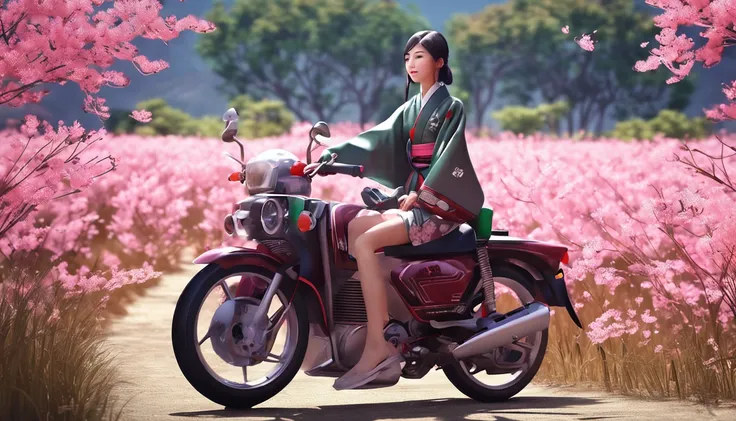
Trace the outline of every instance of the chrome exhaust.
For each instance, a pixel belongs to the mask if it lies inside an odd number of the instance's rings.
[[[487,353],[496,348],[513,343],[517,340],[548,328],[550,319],[550,312],[548,307],[537,302],[532,302],[507,314],[503,320],[495,322],[489,317],[485,319],[487,329],[475,335],[454,349],[451,354],[457,359],[463,359]],[[480,326],[482,321],[478,320]]]

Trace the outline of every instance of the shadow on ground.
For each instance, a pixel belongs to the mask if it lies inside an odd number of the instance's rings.
[[[228,409],[171,413],[170,416],[195,418],[226,419],[313,421],[337,420],[364,421],[423,418],[433,418],[439,421],[473,419],[475,415],[491,415],[497,420],[515,420],[515,415],[534,415],[543,419],[547,416],[555,416],[561,419],[569,419],[582,415],[570,407],[595,405],[599,401],[595,399],[572,397],[518,397],[502,403],[486,404],[467,399],[420,400],[416,401],[344,405],[328,405],[315,408],[256,408],[249,410],[236,410]],[[607,419],[611,417],[602,416],[575,418],[582,420]]]

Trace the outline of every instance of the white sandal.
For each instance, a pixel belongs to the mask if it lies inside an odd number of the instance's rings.
[[[400,364],[402,360],[401,354],[397,353],[390,356],[380,363],[373,369],[365,373],[356,374],[350,375],[346,374],[335,380],[333,387],[337,390],[355,389],[370,383],[378,385],[382,387],[394,385],[398,382],[402,372]]]

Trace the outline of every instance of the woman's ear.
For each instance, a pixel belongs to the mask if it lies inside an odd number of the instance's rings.
[[[443,67],[445,63],[443,58],[439,58],[436,62],[436,68],[439,69]]]

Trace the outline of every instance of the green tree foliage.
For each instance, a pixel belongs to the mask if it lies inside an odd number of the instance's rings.
[[[547,126],[551,132],[559,134],[561,130],[560,125],[561,119],[570,111],[570,107],[568,103],[564,101],[559,101],[552,104],[541,104],[537,107],[537,111],[542,115]]]
[[[511,0],[501,5],[491,5],[476,15],[457,18],[452,29],[455,48],[462,57],[461,65],[467,73],[462,82],[467,86],[478,85],[470,90],[477,111],[476,119],[482,119],[482,112],[496,93],[496,84],[502,80],[499,93],[527,106],[538,97],[544,104],[564,100],[570,107],[563,120],[567,131],[574,132],[580,129],[593,129],[599,134],[607,117],[625,118],[632,115],[655,115],[658,110],[666,106],[680,110],[687,106],[694,85],[688,79],[673,85],[663,83],[671,75],[666,72],[639,73],[631,69],[637,60],[646,58],[648,51],[640,47],[641,42],[652,39],[657,32],[650,15],[637,9],[630,0]],[[593,53],[583,50],[573,41],[574,37],[597,30],[596,36],[599,41]],[[569,24],[571,34],[564,34],[560,28]]]
[[[179,135],[188,136],[198,134],[199,129],[196,119],[185,112],[179,109],[172,107],[162,98],[155,98],[140,102],[136,105],[136,109],[144,109],[152,113],[152,120],[147,123],[138,123],[132,132],[142,135]]]
[[[267,100],[255,101],[247,95],[241,95],[236,97],[230,102],[229,106],[235,108],[239,114],[239,119],[243,121],[239,130],[239,136],[246,138],[257,138],[273,136],[277,136],[289,132],[293,124],[294,120],[293,116],[280,101],[272,100]]]
[[[506,131],[510,131],[516,134],[521,134],[528,135],[543,129],[545,123],[544,118],[538,110],[522,106],[508,106],[492,114],[493,118],[497,120],[502,130]]]
[[[204,116],[200,118],[194,117],[179,109],[170,106],[163,98],[153,98],[137,104],[136,109],[144,109],[152,112],[152,120],[147,123],[141,123],[134,120],[130,117],[131,111],[117,110],[107,128],[116,134],[133,133],[144,136],[171,135],[211,137],[219,138],[224,130],[224,123],[220,116]],[[241,122],[239,136],[243,138],[257,138],[280,135],[289,132],[294,120],[293,116],[280,101],[266,100],[256,101],[247,96],[239,96],[232,99],[228,106],[238,109]]]
[[[271,0],[267,2],[252,0],[237,0],[229,10],[222,2],[217,2],[206,18],[218,25],[218,30],[199,40],[198,51],[213,67],[214,71],[226,81],[223,89],[230,95],[247,94],[255,98],[273,97],[281,101],[299,120],[306,121],[313,117],[329,121],[339,111],[349,105],[357,106],[360,124],[370,121],[380,108],[382,94],[393,85],[404,85],[403,48],[409,35],[429,25],[414,11],[403,10],[396,2],[368,0]]]
[[[459,88],[467,93],[469,97],[467,103],[472,106],[476,130],[482,127],[483,117],[495,98],[500,82],[524,60],[521,48],[534,42],[533,35],[533,26],[536,22],[515,16],[513,4],[492,4],[476,14],[456,14],[447,23],[447,34],[451,49],[450,63],[456,63],[455,69],[461,69],[455,76]]]
[[[660,134],[666,137],[680,139],[700,139],[706,137],[711,133],[712,123],[703,117],[688,118],[685,114],[675,110],[668,110],[666,109],[661,111],[653,118],[648,121],[640,118],[635,118],[624,121],[618,122],[609,136],[625,140],[649,140],[653,139],[655,135]]]
[[[528,135],[546,129],[552,132],[558,132],[560,119],[569,111],[569,105],[563,101],[551,104],[541,104],[537,107],[533,108],[522,106],[508,106],[498,111],[492,113],[492,117],[498,122],[502,130],[510,131],[516,134],[521,134]]]

